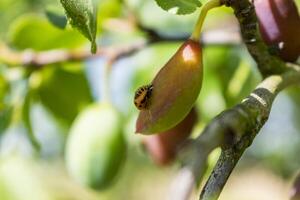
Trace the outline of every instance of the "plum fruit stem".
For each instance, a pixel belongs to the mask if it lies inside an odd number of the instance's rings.
[[[198,18],[197,22],[193,31],[190,37],[191,40],[198,41],[200,37],[201,30],[206,16],[209,10],[211,10],[213,8],[221,6],[220,0],[210,0],[204,4],[201,9],[200,14]]]

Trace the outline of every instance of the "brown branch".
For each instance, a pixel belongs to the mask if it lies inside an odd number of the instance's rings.
[[[91,54],[88,49],[78,51],[62,50],[53,50],[41,52],[35,52],[31,50],[25,50],[21,52],[12,51],[4,45],[0,46],[0,61],[6,64],[11,65],[41,67],[45,65],[52,64],[69,61],[80,61],[91,58],[96,57],[102,56],[106,57],[110,60],[118,59],[120,57],[129,55],[132,53],[145,47],[146,43],[144,40],[139,40],[135,42],[127,45],[120,45],[111,47],[107,47],[99,48],[96,54]]]
[[[6,45],[0,45],[0,62],[12,66],[30,66],[38,68],[46,65],[70,61],[80,61],[96,57],[106,57],[111,62],[118,59],[122,57],[128,56],[140,50],[150,44],[165,41],[180,41],[185,38],[166,38],[157,34],[152,30],[147,29],[144,31],[149,31],[150,37],[148,41],[144,40],[138,40],[126,45],[121,45],[111,46],[99,48],[96,54],[91,54],[89,49],[73,50],[51,50],[47,51],[37,52],[30,50],[25,50],[20,52],[11,50]],[[234,32],[230,31],[227,32],[215,30],[211,30],[203,33],[203,41],[204,45],[237,45],[241,44],[241,40],[239,36]],[[213,38],[212,36],[219,36]]]

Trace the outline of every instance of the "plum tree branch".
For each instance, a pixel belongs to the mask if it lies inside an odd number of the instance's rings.
[[[154,31],[150,29],[144,28],[143,30],[147,32],[149,36],[149,40],[138,40],[133,42],[129,44],[124,45],[110,46],[99,48],[96,54],[91,54],[89,49],[83,49],[75,51],[69,50],[52,50],[37,52],[31,51],[33,50],[14,51],[10,49],[5,45],[0,45],[0,62],[12,66],[31,66],[39,68],[45,65],[53,64],[58,63],[70,61],[80,61],[85,60],[90,58],[99,57],[103,56],[112,61],[118,59],[122,57],[128,56],[144,48],[148,45],[164,41],[181,41],[187,38],[167,38],[159,35]],[[209,31],[204,33],[203,42],[206,45],[237,45],[241,44],[241,40],[239,36],[233,32],[228,32],[220,31],[214,30],[216,31]]]
[[[258,27],[257,17],[255,11],[253,3],[248,0],[220,0],[225,5],[233,8],[235,15],[239,22],[240,26],[241,33],[243,40],[245,43],[249,52],[255,60],[262,75],[266,77],[269,75],[282,73],[285,69],[285,63],[280,59],[276,56],[271,55],[269,52],[269,48],[263,41],[260,34]]]
[[[267,120],[274,100],[278,93],[285,88],[294,84],[300,84],[300,67],[290,64],[286,66],[289,70],[280,75],[273,75],[263,80],[251,94],[240,103],[232,108],[224,111],[217,116],[208,124],[199,137],[195,139],[193,143],[183,150],[183,158],[184,168],[180,171],[178,176],[174,182],[174,188],[176,188],[176,183],[189,186],[182,191],[173,189],[172,199],[184,200],[188,198],[190,194],[186,191],[191,191],[191,189],[196,183],[201,181],[206,168],[206,163],[207,157],[212,150],[218,147],[222,147],[222,152],[220,157],[201,194],[200,200],[216,200],[218,197],[230,174],[246,148],[250,145],[257,134]]]
[[[31,50],[26,50],[19,52],[13,51],[5,46],[0,44],[0,61],[8,65],[19,66],[26,66],[41,67],[45,65],[59,63],[69,61],[80,61],[91,58],[96,57],[102,56],[106,57],[110,60],[114,60],[124,56],[130,55],[132,53],[145,47],[147,41],[139,40],[127,45],[99,48],[96,54],[91,54],[88,49],[78,51],[60,50],[52,50],[41,52],[35,52]]]
[[[215,167],[204,187],[200,196],[200,200],[217,200],[232,171],[236,165],[246,148],[251,145],[256,135],[267,120],[272,106],[272,103],[278,93],[288,85],[300,82],[299,72],[299,68],[294,65],[286,64],[278,58],[269,54],[268,48],[262,40],[258,28],[257,20],[254,8],[253,2],[251,3],[247,0],[222,0],[225,5],[232,7],[240,25],[242,37],[245,42],[249,52],[256,61],[259,69],[264,77],[274,74],[282,73],[282,75],[273,75],[266,79],[240,104],[232,108],[238,110],[243,110],[244,116],[248,116],[246,120],[239,121],[243,124],[234,123],[232,127],[229,122],[229,131],[234,133],[235,137],[231,138],[231,144],[223,146],[221,154]],[[289,68],[293,68],[294,69],[284,73],[283,72]],[[236,120],[241,119],[243,115],[237,116]],[[238,132],[243,133],[241,136]],[[228,134],[232,137],[232,133]],[[235,140],[240,136],[239,140]],[[239,126],[234,126],[234,124]]]
[[[172,189],[172,199],[184,200],[189,198],[191,189],[196,183],[201,181],[206,168],[207,157],[212,150],[218,147],[222,147],[222,152],[216,165],[201,193],[200,200],[217,200],[233,169],[245,150],[252,142],[259,131],[266,122],[269,116],[273,101],[279,92],[286,87],[292,84],[300,83],[300,70],[299,66],[284,63],[277,57],[270,54],[268,46],[263,41],[259,33],[257,20],[253,4],[248,0],[221,0],[222,4],[232,7],[240,25],[241,34],[249,52],[255,60],[261,73],[265,79],[250,95],[239,104],[234,107],[223,112],[214,118],[208,125],[194,143],[185,149],[183,153],[183,158],[184,168],[179,173],[178,178],[176,178],[172,187],[176,188],[176,182],[180,180],[180,186],[185,185],[184,189],[178,190]]]
[[[286,72],[281,75],[274,75],[269,77],[262,82],[241,104],[237,105],[234,109],[240,109],[239,106],[240,106],[248,116],[247,118],[248,122],[243,126],[244,128],[238,131],[243,131],[242,137],[235,142],[223,148],[219,159],[216,165],[207,182],[204,187],[200,196],[200,200],[217,200],[220,194],[232,171],[236,165],[246,148],[251,145],[254,139],[259,131],[268,119],[269,115],[272,105],[272,103],[279,92],[288,86],[293,84],[300,83],[300,73],[299,69],[295,68],[293,70]],[[238,137],[240,135],[235,133]],[[236,128],[232,129],[236,131]]]

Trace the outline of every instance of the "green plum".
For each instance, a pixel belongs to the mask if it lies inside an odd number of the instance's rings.
[[[125,157],[126,147],[122,131],[122,120],[119,114],[110,104],[101,103],[99,104],[92,105],[87,108],[77,117],[72,126],[66,147],[66,163],[68,171],[73,178],[83,185],[99,190],[107,187],[118,173]]]

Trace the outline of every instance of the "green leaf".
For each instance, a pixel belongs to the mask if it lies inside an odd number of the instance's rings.
[[[48,66],[44,68],[39,76],[41,80],[40,86],[38,88],[38,95],[42,103],[48,110],[52,112],[55,117],[68,125],[72,122],[80,110],[88,104],[91,103],[92,99],[88,83],[80,65],[72,64],[70,65]]]
[[[24,125],[25,126],[28,138],[30,141],[33,147],[38,151],[40,151],[41,147],[36,137],[35,136],[32,126],[30,118],[31,102],[31,93],[30,88],[27,88],[27,93],[24,99],[22,111],[22,117]]]
[[[238,65],[232,74],[230,80],[227,84],[226,86],[227,88],[225,94],[227,100],[228,106],[232,106],[237,103],[243,100],[247,95],[251,93],[259,83],[261,79],[260,80],[260,75],[258,71],[257,70],[255,63],[249,55],[244,53],[244,56],[242,53],[241,58],[241,59]],[[239,50],[243,53],[245,51]]]
[[[73,48],[77,47],[85,42],[84,38],[81,34],[74,30],[70,29],[61,30],[51,25],[47,19],[37,15],[25,15],[16,19],[12,24],[8,32],[9,41],[12,46],[18,49],[25,49],[30,48],[39,51],[52,49],[63,48]]]
[[[6,130],[9,126],[11,121],[12,113],[13,110],[11,106],[0,110],[0,135],[6,131]]]
[[[0,112],[5,106],[5,98],[7,94],[9,91],[9,84],[8,82],[1,71],[0,72]]]
[[[178,38],[188,37],[192,31],[194,27],[195,21],[198,16],[197,12],[187,15],[175,15],[171,14],[160,8],[154,0],[147,0],[149,1],[141,0],[126,0],[128,7],[136,13],[139,18],[139,21],[142,26],[154,30],[162,36]]]
[[[97,21],[97,12],[92,0],[61,0],[61,4],[62,4],[65,10],[70,23],[73,27],[78,29],[83,35],[91,41],[91,53],[95,53],[97,48],[96,43]]]
[[[204,72],[203,76],[204,76],[202,89],[198,99],[197,100],[197,105],[201,113],[201,121],[203,122],[207,122],[224,110],[226,107],[226,103],[224,97],[222,93],[222,83],[210,68],[210,65],[204,65]],[[205,64],[205,54],[203,60]]]
[[[287,89],[287,91],[286,91],[289,96],[289,97],[292,101],[292,105],[293,109],[292,110],[292,116],[291,118],[294,125],[299,131],[300,129],[300,125],[299,121],[300,115],[300,88],[296,87],[292,87]]]
[[[198,0],[155,0],[160,7],[165,10],[172,13],[181,15],[184,14],[188,14],[193,13],[196,9],[202,5],[200,1]]]
[[[9,105],[7,98],[9,96],[10,92],[10,87],[9,83],[6,79],[4,74],[3,71],[2,72],[0,68],[0,135],[7,129],[9,125],[11,120],[12,111],[12,107],[13,106]]]
[[[61,29],[64,29],[66,27],[67,23],[67,19],[63,12],[61,12],[61,10],[56,7],[52,6],[50,8],[50,6],[46,8],[46,12],[45,13],[49,21],[55,26]]]

